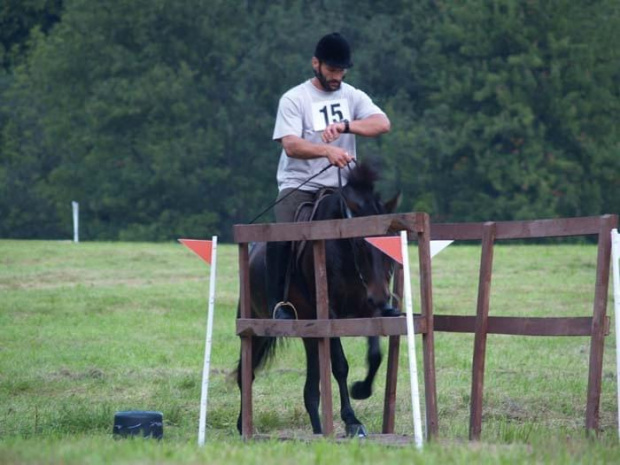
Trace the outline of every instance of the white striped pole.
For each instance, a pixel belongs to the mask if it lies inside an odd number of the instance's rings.
[[[406,311],[408,350],[411,389],[412,409],[415,445],[420,450],[423,445],[423,438],[421,422],[420,402],[415,341],[414,326],[412,304],[411,277],[408,252],[407,235],[407,231],[401,231],[401,246],[404,276],[404,291]]]
[[[613,276],[614,298],[614,310],[616,346],[617,378],[618,424],[618,434],[620,439],[620,352],[619,348],[620,326],[620,273],[619,269],[620,251],[620,235],[617,229],[612,229],[611,233],[612,251],[612,266]]]
[[[214,310],[217,255],[217,236],[212,236],[211,264],[210,277],[209,297],[205,349],[202,382],[198,443],[199,447],[205,445],[206,425],[208,390],[212,341]]]
[[[79,241],[79,206],[78,202],[74,201],[72,201],[73,222],[74,236],[73,242],[78,243]]]

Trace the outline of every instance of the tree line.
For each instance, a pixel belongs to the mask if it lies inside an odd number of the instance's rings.
[[[0,14],[0,238],[66,238],[71,236],[71,200],[80,202],[81,237],[88,240],[168,240],[180,237],[209,237],[215,234],[230,241],[232,224],[245,223],[273,201],[277,192],[275,174],[280,149],[271,137],[280,94],[311,76],[310,62],[317,39],[337,29],[350,40],[355,64],[346,80],[367,92],[392,120],[392,132],[375,140],[358,140],[358,155],[379,160],[382,171],[381,189],[387,196],[399,190],[404,194],[400,211],[427,211],[435,221],[515,220],[617,213],[620,182],[620,4],[615,0],[470,0],[466,2],[431,0],[281,0],[277,1],[167,0],[8,0]],[[273,220],[269,212],[258,221]]]

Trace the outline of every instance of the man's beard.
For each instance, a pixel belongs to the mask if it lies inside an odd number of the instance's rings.
[[[329,92],[333,92],[339,90],[341,86],[341,81],[333,80],[328,82],[324,75],[320,72],[320,67],[319,65],[319,69],[314,69],[314,72],[315,76],[318,80],[325,91]],[[329,83],[331,82],[337,82],[338,86],[335,88],[330,87]]]

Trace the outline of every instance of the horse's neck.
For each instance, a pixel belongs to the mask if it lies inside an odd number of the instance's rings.
[[[338,192],[333,192],[322,197],[318,205],[313,220],[326,220],[343,219],[347,216],[344,215],[344,208],[342,204],[343,200]]]

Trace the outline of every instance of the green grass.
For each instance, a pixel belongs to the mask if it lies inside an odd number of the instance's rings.
[[[520,337],[492,335],[488,337],[482,442],[467,442],[473,334],[435,333],[440,439],[420,452],[411,447],[388,447],[373,443],[293,442],[241,442],[235,430],[240,395],[230,375],[239,356],[239,343],[234,331],[238,287],[236,246],[219,244],[217,292],[206,448],[199,449],[196,444],[207,303],[209,268],[179,244],[84,243],[0,240],[0,463],[324,463],[335,461],[343,464],[402,461],[413,463],[599,463],[620,461],[616,419],[615,334],[606,338],[600,418],[601,432],[596,440],[584,437],[589,338]],[[537,316],[590,316],[594,289],[596,249],[593,245],[549,245],[545,246],[500,245],[496,246],[490,315]],[[258,376],[254,389],[254,421],[257,432],[275,436],[284,432],[304,434],[311,431],[302,400],[305,360],[301,342],[290,339],[270,366]],[[434,312],[469,315],[475,314],[480,250],[479,245],[451,246],[433,260]],[[115,441],[111,435],[114,412],[127,409],[156,410],[164,413],[164,441],[143,440]],[[395,432],[412,436],[411,414],[406,343],[402,342]],[[354,402],[354,409],[371,433],[380,433],[385,369],[383,365],[371,400]],[[351,367],[351,382],[364,376],[365,341],[351,338],[343,341]],[[336,433],[344,430],[338,418],[338,394],[334,392]],[[613,316],[610,290],[609,315]],[[417,262],[412,248],[412,265]]]

